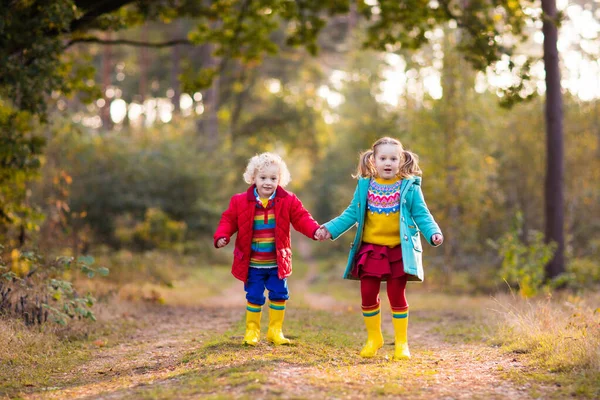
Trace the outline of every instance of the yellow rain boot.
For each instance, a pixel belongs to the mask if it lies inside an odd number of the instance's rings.
[[[260,337],[260,324],[262,312],[262,309],[260,305],[256,305],[251,303],[247,303],[246,320],[246,330],[245,335],[243,340],[243,344],[255,346],[258,342]]]
[[[408,315],[408,308],[397,311],[392,309],[393,318],[393,322],[395,333],[395,351],[393,359],[396,360],[403,360],[410,359],[411,357],[407,341]]]
[[[267,340],[272,343],[276,345],[290,344],[290,340],[284,337],[282,330],[282,325],[284,320],[285,310],[286,301],[270,301],[269,308],[269,325],[267,335]]]
[[[360,356],[365,358],[374,357],[379,349],[383,346],[383,338],[381,330],[381,317],[380,308],[379,304],[375,308],[371,307],[367,308],[363,307],[363,315],[367,331],[367,341],[360,353]]]

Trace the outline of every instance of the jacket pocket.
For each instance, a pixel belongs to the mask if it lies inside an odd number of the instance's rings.
[[[234,258],[242,260],[244,257],[244,253],[240,250],[238,248],[234,248],[233,252]]]
[[[420,237],[419,233],[417,232],[418,233],[414,234],[411,236],[414,250],[420,252],[422,252],[422,249]]]

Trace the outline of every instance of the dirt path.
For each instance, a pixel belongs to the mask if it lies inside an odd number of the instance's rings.
[[[62,399],[113,398],[111,397],[98,397],[98,394],[117,389],[121,391],[167,378],[180,367],[182,356],[203,342],[204,338],[212,334],[226,330],[239,320],[239,309],[231,307],[226,308],[204,307],[181,307],[149,306],[139,314],[143,319],[142,327],[136,330],[124,341],[113,346],[109,343],[96,349],[91,360],[74,371],[55,378],[61,387],[47,387],[41,392],[28,395],[26,399]]]
[[[210,299],[201,307],[149,307],[143,315],[143,327],[135,331],[124,342],[94,349],[92,359],[71,373],[56,377],[56,386],[26,395],[25,399],[128,399],[140,387],[155,385],[177,385],[177,378],[186,372],[186,365],[182,361],[183,356],[199,347],[207,337],[230,329],[241,320],[245,303],[237,281],[220,296]],[[435,330],[443,321],[410,324],[411,347],[414,356],[406,374],[414,377],[415,384],[421,385],[420,392],[409,398],[428,399],[532,399],[527,386],[518,386],[505,379],[505,373],[525,368],[515,358],[483,343],[449,343]],[[317,385],[306,383],[318,381],[323,373],[319,367],[280,361],[267,379],[268,390],[252,398],[274,398],[272,393],[280,393],[277,398],[325,398]],[[309,292],[310,283],[316,273],[316,267],[310,256],[310,248],[301,244],[295,249],[308,263],[308,270],[303,279],[293,283],[294,296],[302,296],[307,306],[320,309],[348,308],[348,304],[342,304],[329,296]],[[378,385],[378,378],[365,374],[348,383],[349,391],[343,398],[367,398],[352,393],[352,387],[359,385]],[[247,397],[243,387],[234,387],[230,397]],[[382,328],[391,337],[392,327],[389,321]],[[357,368],[374,368],[364,363],[357,357]],[[391,354],[394,345],[387,342],[384,351]],[[421,377],[423,370],[434,371],[431,376]]]
[[[529,385],[517,386],[507,381],[504,377],[507,372],[526,368],[519,361],[510,355],[502,354],[498,349],[480,344],[450,344],[439,334],[435,332],[438,325],[431,323],[410,324],[410,342],[421,343],[410,347],[427,354],[419,361],[433,368],[436,372],[434,381],[428,384],[424,395],[418,398],[431,399],[471,399],[475,398],[486,399],[533,399],[528,393]],[[304,279],[296,284],[295,289],[302,293],[305,301],[311,308],[327,310],[347,309],[351,307],[357,308],[356,304],[342,303],[330,296],[311,293],[307,289],[318,271],[311,253],[311,247],[304,242],[297,242],[296,248],[308,265],[308,271]],[[311,369],[288,368],[286,384],[282,389],[289,393],[306,393],[306,375],[312,375],[317,379],[320,371]],[[390,319],[382,319],[382,331],[393,338],[393,326]],[[387,304],[382,300],[382,312],[389,311]],[[387,346],[393,347],[393,343],[386,343]],[[295,386],[294,390],[289,390],[291,386]]]

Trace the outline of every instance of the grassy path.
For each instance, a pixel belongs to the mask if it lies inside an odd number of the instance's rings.
[[[256,347],[242,347],[244,302],[241,284],[228,277],[222,293],[199,301],[194,305],[151,306],[140,316],[139,327],[125,337],[101,347],[91,347],[92,357],[73,371],[54,376],[52,388],[32,388],[22,399],[176,399],[199,398],[219,399],[242,398],[337,398],[360,399],[383,398],[437,399],[518,399],[551,398],[552,390],[539,385],[517,384],[507,377],[516,376],[527,368],[513,355],[505,354],[485,341],[480,317],[495,305],[490,299],[451,297],[422,292],[410,292],[411,314],[409,337],[413,360],[393,363],[393,332],[389,310],[383,301],[383,327],[386,344],[375,359],[362,359],[357,355],[365,339],[356,284],[338,279],[329,281],[310,256],[309,249],[300,244],[296,264],[300,273],[289,280],[294,300],[289,303],[284,331],[293,342],[293,346],[275,347],[263,341]],[[263,338],[266,331],[267,315],[263,315]]]

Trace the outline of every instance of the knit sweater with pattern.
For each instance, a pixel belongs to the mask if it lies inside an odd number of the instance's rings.
[[[393,247],[401,244],[400,235],[399,213],[400,211],[400,189],[402,180],[398,179],[388,180],[377,178],[373,178],[370,182],[368,190],[367,201],[367,212],[362,241],[368,243],[384,246]]]

